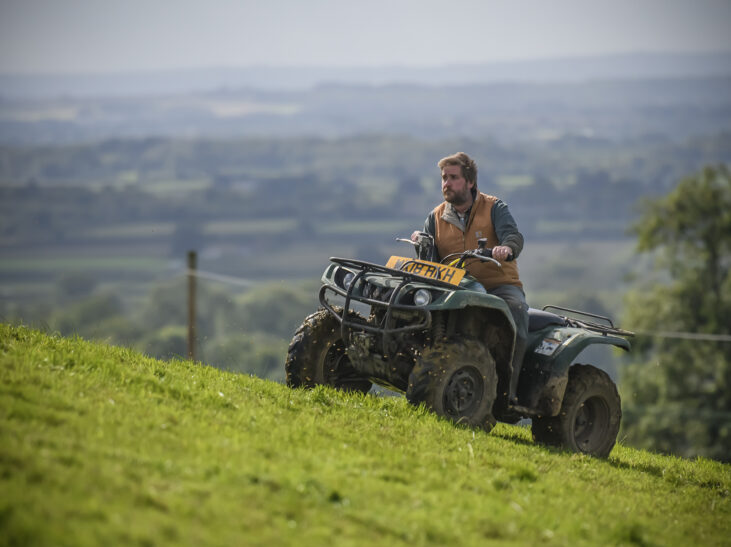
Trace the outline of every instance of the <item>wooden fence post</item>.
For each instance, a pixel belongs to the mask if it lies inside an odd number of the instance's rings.
[[[195,314],[195,283],[197,258],[195,250],[188,251],[188,274],[188,336],[187,341],[188,359],[195,361],[195,325],[196,321]]]

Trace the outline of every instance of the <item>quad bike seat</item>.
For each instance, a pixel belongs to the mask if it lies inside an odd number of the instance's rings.
[[[566,326],[567,322],[565,318],[553,313],[533,308],[528,309],[529,322],[528,331],[532,332],[540,330],[550,325]]]

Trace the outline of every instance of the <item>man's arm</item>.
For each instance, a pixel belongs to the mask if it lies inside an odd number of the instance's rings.
[[[436,246],[436,223],[435,214],[433,210],[427,217],[425,221],[424,228],[424,232],[425,232],[432,236],[434,243],[430,255],[423,258],[434,262],[439,262],[440,258]]]
[[[436,232],[435,225],[436,227],[435,213],[432,211],[428,216],[425,221],[424,226],[424,230],[422,230],[435,238],[436,236]]]
[[[493,206],[491,213],[494,229],[501,246],[506,246],[510,248],[514,259],[518,257],[523,248],[524,242],[523,235],[518,231],[517,224],[509,210],[507,204],[499,199]]]
[[[422,256],[420,253],[419,258],[422,259],[437,262],[439,261],[439,257],[435,241],[436,235],[436,227],[435,214],[432,210],[425,221],[423,231],[424,232],[432,236],[434,243],[428,256]],[[419,234],[419,231],[414,231],[411,236],[412,241],[416,242]]]

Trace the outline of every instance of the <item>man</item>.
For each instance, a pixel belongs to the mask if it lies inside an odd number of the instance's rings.
[[[445,201],[434,209],[426,219],[424,230],[435,238],[435,256],[431,257],[435,262],[450,254],[478,247],[477,239],[487,238],[487,247],[492,249],[492,256],[503,264],[501,269],[489,262],[473,262],[466,268],[485,288],[487,292],[505,300],[511,312],[516,328],[516,342],[512,365],[512,372],[509,388],[509,399],[512,405],[518,404],[516,395],[518,379],[525,351],[528,326],[528,308],[515,261],[523,247],[523,237],[505,203],[495,197],[477,191],[477,165],[466,153],[459,152],[438,161],[442,179],[442,191]],[[413,232],[412,239],[416,239],[418,232]]]

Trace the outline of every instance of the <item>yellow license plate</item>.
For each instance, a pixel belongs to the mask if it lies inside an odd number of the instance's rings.
[[[386,267],[449,283],[457,286],[464,276],[465,270],[433,262],[413,259],[397,256],[391,256],[386,265]]]

